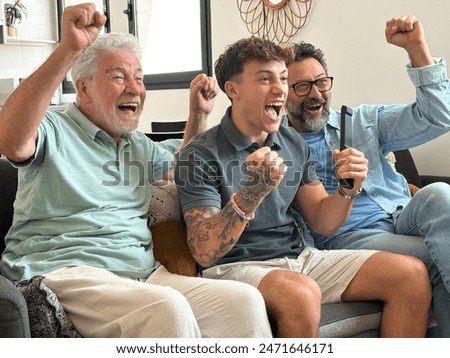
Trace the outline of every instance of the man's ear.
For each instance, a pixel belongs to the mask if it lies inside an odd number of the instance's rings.
[[[230,99],[234,99],[238,97],[237,85],[236,82],[232,81],[227,81],[226,83],[225,81],[224,88],[225,92]]]
[[[84,78],[79,78],[74,85],[75,85],[76,91],[78,95],[80,98],[88,96],[86,81]]]

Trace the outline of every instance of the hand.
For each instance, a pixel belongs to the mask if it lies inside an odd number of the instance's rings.
[[[207,128],[207,119],[214,106],[215,98],[219,91],[217,83],[215,79],[204,74],[199,74],[190,82],[189,115],[187,122],[182,144],[179,149],[180,150],[188,143],[193,136],[206,130]]]
[[[354,187],[351,191],[346,189],[346,193],[351,194],[355,192],[362,187],[365,180],[367,176],[368,168],[368,162],[363,153],[353,148],[347,148],[341,151],[335,150],[333,152],[333,157],[336,164],[335,169],[335,174],[338,179],[354,179]]]
[[[96,10],[95,4],[91,3],[84,3],[78,5],[66,7],[63,14],[62,21],[62,30],[61,45],[67,47],[69,51],[80,52],[86,48],[95,40],[106,21],[106,17],[101,13]]]
[[[279,185],[285,174],[287,167],[284,163],[282,158],[277,155],[279,154],[266,146],[260,148],[251,154],[246,158],[247,172],[247,178],[236,195],[236,200],[238,205],[243,211],[249,215],[255,211],[262,201],[273,189]]]
[[[190,112],[200,113],[205,116],[209,115],[213,109],[215,101],[215,98],[219,92],[219,88],[216,81],[214,77],[209,77],[205,74],[199,74],[191,81],[190,88]]]
[[[286,165],[281,157],[279,157],[277,152],[273,151],[267,146],[260,148],[248,156],[246,160],[247,168],[247,174],[249,178],[245,185],[248,188],[254,188],[255,191],[267,194],[275,188],[282,180],[287,169]]]
[[[401,17],[394,17],[386,22],[385,35],[387,42],[405,49],[409,56],[413,67],[422,67],[434,63],[426,41],[424,31],[420,20],[413,16],[405,16]]]
[[[387,42],[403,48],[407,48],[408,46],[412,46],[416,43],[424,42],[425,40],[423,29],[420,20],[413,16],[405,16],[401,17],[395,17],[387,21],[386,24],[385,35]]]

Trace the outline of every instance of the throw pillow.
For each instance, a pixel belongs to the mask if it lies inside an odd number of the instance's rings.
[[[174,181],[168,181],[162,180],[153,184],[152,191],[152,198],[148,212],[149,226],[169,220],[182,221],[181,207],[178,199],[176,185]]]
[[[179,221],[170,220],[153,225],[150,229],[152,233],[153,249],[155,259],[161,263],[169,272],[176,274],[187,276],[197,276],[198,272],[196,262],[192,256],[188,247],[185,226]]]

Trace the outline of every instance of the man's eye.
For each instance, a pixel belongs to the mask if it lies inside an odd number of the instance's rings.
[[[299,89],[308,89],[309,87],[309,83],[307,82],[301,82],[303,83],[298,83],[295,87]]]

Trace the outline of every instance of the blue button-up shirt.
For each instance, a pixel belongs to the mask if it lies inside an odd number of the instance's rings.
[[[389,152],[411,148],[427,142],[449,131],[450,127],[450,84],[447,74],[445,59],[436,59],[435,64],[417,69],[407,65],[407,73],[416,89],[416,102],[410,104],[374,105],[364,104],[354,108],[351,123],[347,128],[347,139],[346,144],[363,152],[368,161],[369,172],[363,186],[364,195],[355,201],[354,208],[358,207],[359,200],[371,199],[375,203],[387,214],[391,215],[406,205],[410,199],[407,183],[404,177],[395,171],[385,158]],[[330,110],[330,119],[321,135],[323,139],[317,143],[317,136],[310,133],[302,133],[305,140],[310,143],[314,157],[314,147],[323,152],[325,143],[329,158],[331,150],[339,149],[340,139],[340,111]],[[362,220],[359,214],[354,210],[344,226],[345,230],[363,228],[371,224],[370,220]],[[327,168],[321,172],[328,177],[322,177],[320,168],[317,173],[330,193],[336,191],[337,180],[331,180],[329,176],[334,175],[332,168]],[[342,229],[329,238],[320,237],[320,241],[324,242],[341,233]],[[320,158],[324,156],[316,152],[316,157],[326,166]]]

